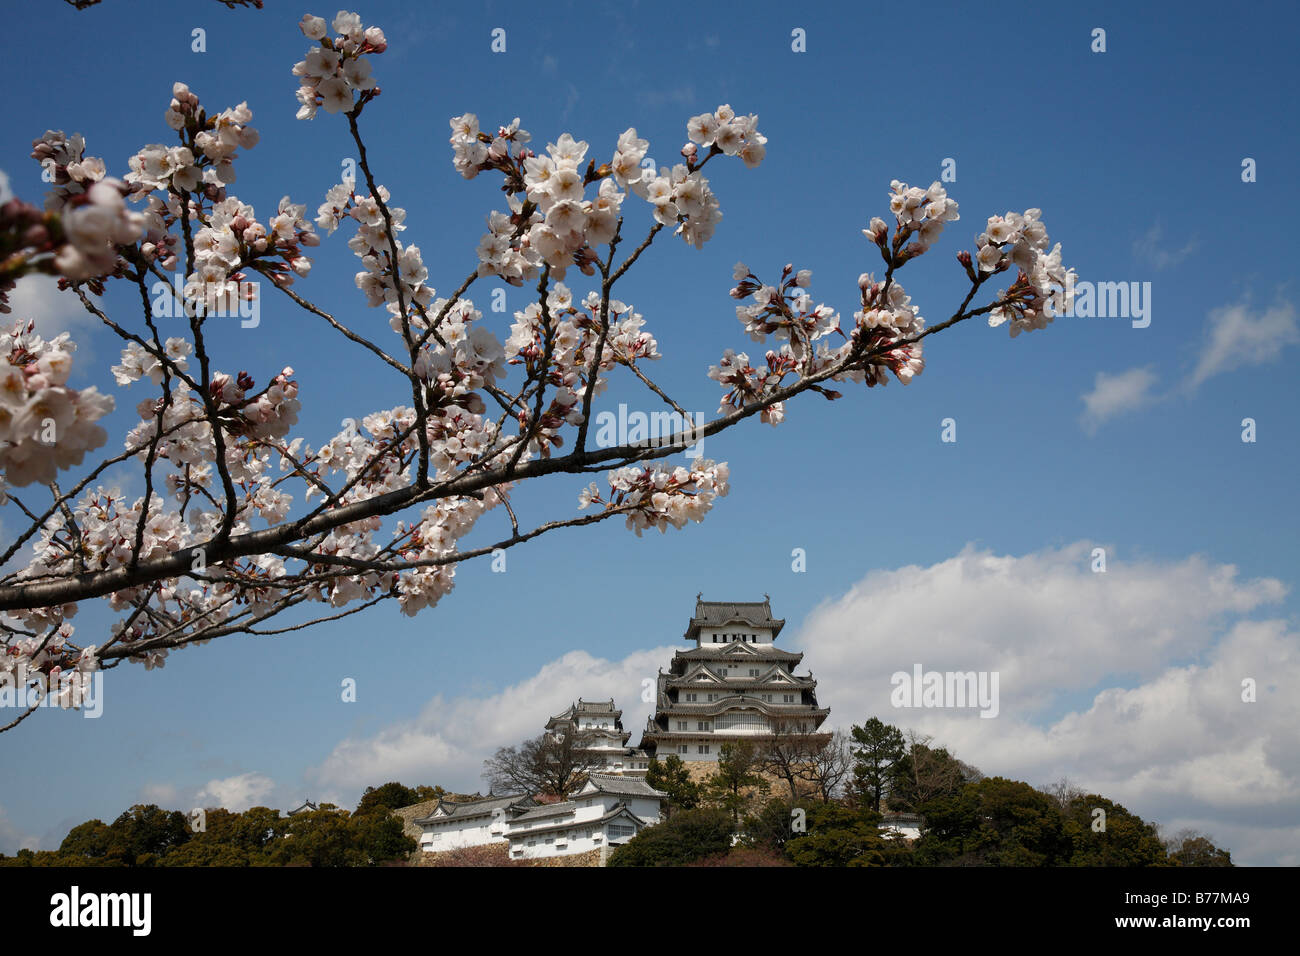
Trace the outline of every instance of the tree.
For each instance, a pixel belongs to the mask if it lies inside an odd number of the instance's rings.
[[[720,746],[717,769],[706,782],[704,790],[706,800],[713,806],[729,813],[734,827],[738,828],[741,816],[754,798],[766,795],[771,787],[760,773],[759,750],[749,741],[726,742]]]
[[[811,784],[815,794],[822,802],[829,802],[837,796],[853,768],[848,736],[842,731],[835,731],[824,746],[814,749],[800,771],[801,779]]]
[[[923,804],[921,808],[925,816],[925,829],[916,849],[918,860],[927,865],[1046,866],[1061,865],[1070,859],[1073,847],[1065,831],[1062,812],[1052,799],[1026,783],[994,776],[965,784],[958,791],[939,795]]]
[[[357,814],[376,808],[384,808],[392,810],[445,796],[448,792],[440,787],[419,786],[412,788],[407,787],[398,782],[390,782],[377,787],[366,787],[356,809]]]
[[[923,805],[942,797],[956,794],[965,783],[981,779],[982,775],[978,769],[955,758],[945,748],[931,748],[932,737],[908,731],[905,753],[889,767],[889,806],[890,810],[906,812],[922,812]]]
[[[785,847],[786,855],[798,866],[848,866],[855,867],[884,865],[886,861],[886,843],[879,830],[880,813],[863,807],[850,808],[834,803],[814,803],[807,808],[806,832],[792,834]]]
[[[678,812],[665,822],[643,830],[611,854],[607,862],[607,866],[677,866],[729,852],[732,844],[732,820],[729,813],[709,808]]]
[[[434,605],[450,590],[458,563],[505,550],[559,529],[621,519],[636,533],[699,521],[728,490],[729,466],[704,458],[663,461],[752,418],[778,425],[788,402],[808,393],[839,399],[834,383],[882,386],[891,374],[906,384],[924,368],[922,339],[982,315],[1017,332],[1046,326],[1072,286],[1036,210],[990,218],[975,250],[957,254],[968,290],[950,317],[928,328],[899,282],[902,269],[931,248],[959,208],[937,181],[926,190],[895,181],[888,196],[894,225],[873,218],[864,233],[884,265],[881,279],[863,273],[851,322],[811,298],[809,269],[764,278],[738,265],[732,290],[746,331],[767,353],[762,361],[728,349],[709,373],[722,390],[722,412],[698,423],[646,370],[661,354],[641,315],[618,297],[622,278],[667,234],[701,248],[722,216],[705,169],[738,157],[751,169],[766,155],[756,119],[725,107],[691,118],[681,164],[652,173],[642,166],[650,144],[628,128],[606,163],[566,133],[539,155],[518,123],[482,128],[472,112],[451,119],[452,165],[466,179],[501,176],[509,211],[493,211],[472,272],[435,290],[418,246],[398,236],[408,226],[366,145],[367,108],[380,93],[372,64],[389,46],[383,31],[341,11],[331,24],[309,15],[299,24],[311,47],[297,67],[299,119],[342,113],[357,173],[329,190],[314,222],[287,197],[262,220],[230,188],[259,137],[246,104],[218,111],[178,82],[164,116],[173,145],[144,145],[119,180],[79,137],[52,131],[34,142],[32,154],[53,184],[43,210],[16,197],[0,207],[0,299],[24,274],[54,275],[123,349],[110,374],[142,416],[118,450],[97,462],[86,457],[108,443],[101,421],[116,401],[96,386],[71,387],[72,342],[63,335],[46,342],[25,323],[0,336],[0,361],[8,383],[0,427],[5,527],[20,530],[0,556],[0,567],[30,552],[30,564],[0,574],[0,630],[5,671],[44,681],[60,676],[59,700],[75,706],[93,672],[131,660],[156,668],[170,651],[228,635],[280,633],[394,602],[409,616]],[[294,434],[303,401],[291,366],[250,352],[218,319],[259,322],[263,289],[296,309],[304,338],[313,326],[339,338],[338,366],[366,376],[366,393],[397,385],[404,404],[347,419],[337,435]],[[384,306],[394,338],[382,341],[336,317],[351,306],[326,307],[291,288],[312,270],[314,249],[347,218],[356,228],[348,246],[361,258],[358,286],[370,306]],[[607,488],[592,483],[579,497],[579,514],[523,523],[509,501],[513,485],[603,471]],[[657,439],[610,437],[596,419],[617,368],[668,420]],[[510,287],[530,290],[509,331],[493,327],[468,294],[477,282],[483,297]],[[71,618],[79,604],[101,598],[121,617],[104,639],[75,640]],[[133,500],[99,483],[123,462],[134,468],[143,494]],[[475,548],[460,544],[488,512],[499,509],[503,529]],[[94,300],[112,287],[141,305],[135,318]],[[570,267],[590,280],[586,297],[564,285]],[[1005,275],[1008,287],[976,305],[984,285]]]
[[[662,762],[656,756],[650,759],[645,778],[646,784],[668,794],[667,814],[680,810],[690,810],[698,807],[701,797],[701,787],[692,777],[685,763],[675,754],[668,754]]]
[[[806,729],[806,718],[772,718],[772,734],[759,749],[757,755],[757,768],[761,772],[778,778],[786,782],[792,800],[798,799],[800,791],[798,784],[806,779],[805,773],[809,763],[817,752],[827,746],[831,735]]]
[[[1063,776],[1053,783],[1042,785],[1038,789],[1053,799],[1062,810],[1067,810],[1075,799],[1087,795],[1086,791],[1078,787],[1067,777]]]
[[[904,742],[902,733],[897,727],[883,723],[879,718],[873,716],[861,726],[855,725],[851,728],[851,751],[853,759],[853,789],[859,801],[874,810],[880,809],[887,786],[891,769],[904,755]]]
[[[110,827],[97,819],[93,819],[73,827],[61,843],[59,849],[59,853],[76,860],[77,865],[94,865],[101,863],[108,865],[122,865],[120,854],[115,854],[111,857],[114,834]]]
[[[1129,867],[1166,865],[1167,855],[1156,826],[1131,813],[1121,805],[1098,795],[1080,793],[1070,798],[1064,809],[1064,833],[1074,846],[1068,862],[1072,866],[1122,866]]]
[[[1224,867],[1233,866],[1230,852],[1215,845],[1210,838],[1193,829],[1186,829],[1181,831],[1165,843],[1169,863],[1176,866],[1195,867]]]
[[[604,756],[583,745],[583,740],[579,735],[546,733],[515,746],[499,748],[493,756],[484,761],[483,777],[491,791],[499,794],[520,793],[532,795],[539,793],[563,798],[583,784],[590,772],[604,766]]]

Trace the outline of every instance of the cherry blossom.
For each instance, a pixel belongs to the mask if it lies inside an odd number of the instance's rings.
[[[120,180],[74,136],[51,130],[33,142],[32,156],[53,174],[43,210],[15,198],[0,208],[7,271],[0,272],[0,300],[27,271],[55,275],[121,343],[108,373],[134,404],[135,418],[98,466],[82,462],[108,439],[99,422],[115,406],[112,396],[68,385],[74,346],[66,332],[46,341],[25,321],[0,334],[0,504],[30,521],[0,563],[0,670],[28,669],[73,707],[88,674],[126,659],[160,669],[171,651],[230,633],[268,634],[266,622],[287,613],[294,629],[392,601],[408,616],[434,606],[453,589],[458,564],[554,530],[618,518],[636,534],[700,522],[731,486],[727,462],[673,459],[683,445],[633,442],[609,449],[588,433],[595,415],[617,390],[637,389],[666,414],[688,415],[652,376],[664,331],[621,297],[617,284],[665,232],[699,249],[722,228],[722,203],[711,180],[761,165],[768,145],[755,117],[724,104],[688,119],[681,163],[653,166],[649,141],[630,126],[611,143],[591,143],[566,129],[537,147],[518,117],[494,126],[470,111],[449,118],[452,183],[489,176],[506,197],[484,208],[486,227],[460,281],[441,274],[412,236],[420,234],[368,159],[361,131],[367,105],[379,94],[372,58],[388,49],[384,32],[343,10],[330,20],[307,13],[298,26],[312,46],[295,66],[299,119],[343,112],[360,170],[307,204],[284,194],[268,217],[231,191],[259,138],[248,103],[209,111],[185,83],[174,83],[158,137],[126,158]],[[933,248],[959,208],[938,182],[925,189],[894,180],[886,197],[894,222],[872,217],[863,232],[884,267],[860,273],[853,317],[813,297],[813,271],[787,263],[768,272],[737,262],[730,290],[749,351],[727,348],[707,374],[722,390],[717,419],[701,426],[707,436],[754,418],[781,425],[804,391],[838,400],[831,383],[909,383],[924,370],[923,338],[977,314],[1017,332],[1046,325],[1074,282],[1035,209],[991,217],[972,251],[957,254],[971,291],[952,318],[929,327],[898,276],[909,261]],[[405,388],[400,397],[312,436],[299,422],[306,401],[288,357],[239,350],[241,368],[215,358],[216,316],[259,294],[258,278],[320,328],[339,335]],[[343,241],[357,260],[355,304],[383,310],[358,320],[310,301],[292,287],[313,274],[313,247]],[[174,274],[187,321],[161,330],[147,310],[138,323],[108,315],[96,301],[110,281],[141,290],[164,272]],[[583,481],[576,515],[538,522],[511,498],[525,480]],[[79,647],[70,620],[93,597],[118,614],[108,632]],[[500,290],[498,282],[523,290],[508,320],[476,305]],[[985,282],[1015,266],[1019,278],[985,305],[971,304]],[[143,478],[130,496],[107,484],[110,465],[132,465]]]

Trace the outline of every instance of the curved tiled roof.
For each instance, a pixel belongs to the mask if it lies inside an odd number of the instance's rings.
[[[716,627],[735,622],[772,630],[773,638],[777,636],[786,621],[774,619],[771,614],[770,601],[766,599],[762,602],[707,602],[697,598],[695,614],[691,619],[684,637],[688,640],[695,640],[700,627]]]
[[[438,822],[454,818],[458,820],[481,816],[491,816],[496,809],[504,810],[517,804],[526,805],[532,802],[532,798],[522,794],[517,794],[458,803],[441,800],[429,815],[412,821],[418,825]],[[444,811],[441,815],[434,816],[440,808]]]

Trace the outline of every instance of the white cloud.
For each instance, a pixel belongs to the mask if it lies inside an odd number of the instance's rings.
[[[1092,391],[1081,396],[1085,408],[1080,417],[1081,426],[1090,434],[1095,434],[1101,424],[1117,416],[1134,411],[1150,403],[1154,399],[1150,391],[1157,380],[1156,374],[1148,367],[1135,367],[1124,372],[1113,374],[1098,371]]]
[[[210,781],[196,792],[196,802],[202,805],[217,805],[234,812],[242,812],[254,806],[265,805],[267,796],[274,790],[274,783],[269,777],[257,772],[247,772],[242,774]]]
[[[0,170],[0,205],[12,199],[14,195],[12,191],[10,178],[4,170]]]
[[[1163,229],[1161,223],[1155,222],[1145,235],[1133,243],[1134,255],[1159,270],[1179,264],[1199,248],[1199,240],[1195,237],[1190,238],[1181,249],[1172,249],[1162,245]]]
[[[374,785],[390,780],[441,785],[449,789],[480,790],[482,762],[497,749],[541,734],[545,721],[582,697],[589,700],[614,698],[635,746],[653,705],[641,700],[644,679],[653,679],[672,657],[672,646],[634,653],[620,661],[608,661],[577,650],[543,666],[537,674],[496,694],[484,697],[432,698],[414,720],[385,728],[372,736],[342,740],[322,764],[307,775],[328,789],[326,799],[355,802],[359,782]]]
[[[1300,860],[1300,750],[1293,729],[1300,721],[1300,703],[1290,691],[1300,684],[1299,636],[1282,621],[1230,620],[1282,599],[1286,590],[1277,579],[1240,580],[1232,565],[1215,565],[1198,556],[1177,562],[1109,562],[1105,574],[1090,571],[1092,543],[1082,542],[1013,558],[967,548],[947,562],[871,573],[842,598],[813,611],[797,640],[815,674],[823,675],[818,693],[838,727],[872,717],[929,734],[986,773],[1041,784],[1064,776],[1174,830],[1191,825],[1210,833],[1240,861],[1292,865]],[[989,671],[999,673],[1000,716],[981,720],[973,710],[893,708],[890,675],[917,664],[936,671]],[[1258,680],[1258,704],[1242,703],[1242,679]]]
[[[9,293],[11,313],[2,317],[9,326],[18,321],[35,320],[37,332],[47,338],[68,330],[78,342],[78,358],[83,358],[86,347],[85,336],[78,336],[79,331],[93,329],[100,324],[99,319],[87,312],[73,290],[60,291],[53,277],[42,275],[28,275],[17,280],[15,289]]]
[[[1261,312],[1252,312],[1248,300],[1213,309],[1207,319],[1205,341],[1196,368],[1188,382],[1188,388],[1194,389],[1213,376],[1247,366],[1264,364],[1276,360],[1285,347],[1300,341],[1300,328],[1297,324],[1294,304],[1280,302]]]

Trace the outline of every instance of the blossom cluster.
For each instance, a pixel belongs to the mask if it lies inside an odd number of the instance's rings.
[[[119,265],[117,246],[134,242],[142,236],[145,224],[142,214],[128,210],[124,198],[129,189],[122,181],[106,176],[105,164],[101,159],[84,156],[85,139],[78,134],[68,137],[61,131],[47,130],[41,138],[33,141],[31,157],[39,162],[54,185],[46,194],[45,210],[58,216],[55,223],[33,223],[26,239],[35,248],[54,251],[53,268],[65,279],[80,281],[113,273]]]
[[[48,635],[16,636],[7,643],[4,653],[0,653],[0,683],[12,687],[35,688],[41,695],[52,694],[55,705],[65,709],[81,706],[88,691],[91,677],[98,666],[95,644],[77,648],[69,642],[75,629],[70,622],[62,622]]]
[[[739,156],[749,168],[756,168],[765,156],[767,138],[757,131],[757,115],[739,116],[725,103],[711,113],[703,113],[690,119],[687,125],[689,142],[681,152],[690,160],[697,156],[697,147],[703,147],[728,156]]]
[[[794,355],[803,355],[811,343],[839,330],[840,315],[833,309],[823,304],[814,305],[811,295],[807,292],[812,274],[810,270],[795,271],[792,264],[786,264],[777,286],[763,284],[742,261],[733,268],[733,277],[738,283],[729,294],[739,300],[752,299],[751,304],[736,306],[736,314],[753,342],[765,342],[768,335],[790,340]]]
[[[297,96],[300,106],[295,118],[313,119],[319,107],[330,113],[349,112],[355,107],[354,93],[376,91],[376,84],[367,54],[381,54],[388,48],[383,30],[376,26],[364,28],[359,14],[339,11],[330,25],[337,36],[329,37],[325,19],[310,14],[304,15],[299,25],[304,35],[320,44],[308,52],[304,60],[294,65],[293,74],[301,78]]]
[[[902,250],[895,258],[896,265],[925,252],[938,240],[946,223],[960,219],[958,204],[948,197],[945,189],[938,181],[934,182],[925,190],[897,180],[892,180],[889,200],[890,210],[895,215],[898,228],[893,243]],[[888,228],[883,220],[876,216],[862,232],[869,240],[884,248],[888,237]]]
[[[728,493],[729,468],[727,464],[700,458],[689,467],[656,465],[647,467],[630,466],[612,470],[607,476],[610,492],[608,499],[602,497],[596,484],[592,482],[579,496],[579,511],[595,504],[604,504],[606,510],[617,509],[626,512],[626,526],[640,537],[643,530],[653,527],[664,533],[670,525],[680,530],[689,521],[701,522],[712,506],[715,499]]]
[[[8,484],[15,487],[54,481],[58,471],[80,464],[87,452],[106,444],[106,432],[96,422],[114,408],[113,397],[101,394],[95,386],[80,390],[67,386],[75,345],[66,331],[48,342],[33,332],[34,323],[20,324],[0,334],[0,468]]]
[[[1031,208],[1022,213],[1009,212],[1004,216],[989,217],[985,231],[976,238],[977,251],[975,257],[980,273],[993,273],[1003,271],[1013,265],[1020,269],[1017,281],[1008,289],[998,293],[1004,304],[989,314],[989,326],[996,327],[1010,321],[1009,331],[1012,338],[1024,331],[1045,328],[1055,317],[1056,310],[1068,308],[1072,302],[1076,276],[1074,270],[1063,268],[1059,242],[1048,252],[1049,238],[1038,208]]]
[[[712,155],[738,155],[752,168],[764,158],[766,137],[757,132],[757,116],[739,117],[725,104],[712,113],[693,118],[687,129],[692,139],[681,152],[688,162],[660,171],[645,166],[649,143],[631,127],[619,136],[611,162],[599,165],[587,158],[588,144],[565,132],[540,155],[528,147],[532,135],[520,128],[518,118],[491,135],[481,129],[477,114],[467,113],[450,119],[453,166],[468,180],[489,169],[503,173],[510,214],[493,211],[478,249],[480,275],[495,275],[516,286],[536,277],[544,263],[557,280],[564,280],[568,265],[577,264],[588,276],[594,272],[595,248],[614,240],[625,195],[619,187],[647,201],[659,226],[675,226],[675,233],[698,249],[711,238],[722,215],[717,198],[699,168]],[[708,147],[709,153],[697,164],[698,146]],[[587,198],[586,186],[600,182],[593,197]]]
[[[172,188],[177,192],[195,192],[206,184],[217,188],[236,182],[233,160],[238,149],[252,149],[260,140],[259,132],[251,126],[252,112],[244,101],[209,118],[201,108],[198,97],[184,83],[176,82],[173,88],[173,98],[163,117],[167,125],[192,141],[193,149],[186,145],[168,147],[162,144],[149,144],[129,158],[130,171],[125,178],[142,192]]]
[[[244,269],[251,265],[281,287],[292,285],[295,276],[307,276],[313,263],[303,252],[303,247],[320,244],[311,223],[304,219],[305,205],[292,203],[286,194],[279,202],[276,214],[265,225],[257,220],[253,207],[231,196],[214,203],[207,223],[194,236],[195,271],[186,278],[185,299],[199,303],[207,313],[233,310],[241,298],[250,299],[256,295],[256,286],[244,282]]]
[[[549,364],[550,382],[558,387],[539,422],[534,448],[548,455],[550,446],[563,444],[557,433],[566,424],[577,425],[584,421],[578,403],[595,365],[593,394],[600,395],[608,384],[604,374],[619,366],[660,359],[657,340],[644,329],[644,318],[629,305],[617,299],[609,300],[606,314],[608,325],[598,365],[596,361],[596,350],[600,335],[601,297],[593,291],[586,296],[581,307],[575,306],[572,293],[564,283],[558,283],[547,296],[546,305],[552,331]],[[516,312],[510,335],[505,344],[504,355],[510,364],[523,364],[532,375],[541,367],[546,355],[546,331],[541,304],[534,302]]]

